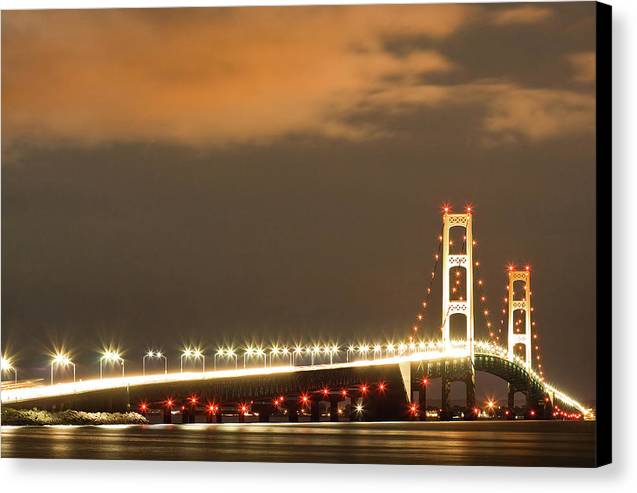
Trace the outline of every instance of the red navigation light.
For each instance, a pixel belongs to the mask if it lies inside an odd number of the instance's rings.
[[[146,411],[147,409],[148,408],[146,403],[142,403],[140,404],[140,408],[142,411]]]
[[[410,405],[410,412],[415,415],[417,412],[417,406],[415,404],[411,404],[413,405]]]
[[[384,382],[380,382],[378,385],[378,389],[380,392],[384,392],[386,388],[386,384]]]
[[[244,404],[243,403],[240,407],[240,411],[243,415],[244,414],[246,413],[248,409],[246,405]]]
[[[345,396],[347,395],[347,391],[346,389],[342,389],[341,393],[344,397]]]
[[[451,206],[448,204],[443,204],[442,209],[442,210],[445,214],[450,212],[451,210]]]
[[[329,394],[329,390],[328,388],[324,388],[322,391],[323,395],[326,396]]]
[[[193,406],[194,405],[198,402],[198,401],[197,397],[193,395],[193,396],[190,397],[189,400]]]
[[[360,389],[361,393],[365,394],[366,392],[367,394],[368,389],[367,385],[362,385]]]
[[[426,385],[425,386],[428,384],[428,380],[426,377],[422,379],[422,385]]]
[[[173,406],[173,401],[170,399],[169,398],[166,402],[166,406],[170,408]]]
[[[509,415],[509,411],[507,409],[505,412],[506,413],[504,414],[508,416]]]
[[[531,410],[529,414],[532,416],[535,416],[535,411],[533,410]]]
[[[510,265],[512,264],[508,265],[508,271],[510,271],[510,272],[514,270],[515,266],[514,268],[514,265]]]
[[[530,271],[530,266],[528,265],[526,265],[525,268],[526,271]]]
[[[305,394],[301,396],[301,399],[303,403],[307,403],[309,399],[309,397]]]
[[[215,410],[215,406],[213,404],[209,404],[208,407],[208,412],[213,413]]]
[[[479,410],[480,412],[479,408],[475,407],[473,409],[473,413],[475,414],[479,414]]]
[[[472,207],[471,205],[467,205],[466,208],[466,212],[468,213],[472,213]]]

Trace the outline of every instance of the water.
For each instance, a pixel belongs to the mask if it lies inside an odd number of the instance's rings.
[[[48,458],[226,461],[357,463],[540,466],[594,466],[595,422],[524,422],[484,421],[479,422],[317,423],[281,423],[154,425],[1,427],[1,457]]]

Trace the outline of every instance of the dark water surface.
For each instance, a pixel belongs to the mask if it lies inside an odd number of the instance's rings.
[[[1,457],[6,458],[53,458],[108,459],[244,461],[352,463],[542,466],[594,466],[595,422],[485,422],[320,423],[145,425],[84,426],[1,427]]]

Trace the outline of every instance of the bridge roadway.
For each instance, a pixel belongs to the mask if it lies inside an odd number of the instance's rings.
[[[196,395],[200,406],[206,403],[237,406],[246,402],[258,409],[265,409],[277,396],[284,396],[287,407],[295,408],[302,396],[314,402],[321,400],[334,403],[347,398],[358,401],[362,397],[367,410],[374,419],[399,419],[405,417],[414,391],[419,389],[423,378],[443,378],[443,411],[447,412],[445,384],[454,381],[467,381],[467,409],[475,407],[475,397],[471,396],[471,379],[476,371],[483,371],[497,376],[508,382],[512,393],[523,392],[527,397],[528,408],[549,403],[550,407],[587,415],[590,410],[554,387],[545,383],[519,359],[509,360],[504,349],[489,343],[476,342],[474,346],[473,370],[468,346],[464,343],[445,348],[439,344],[424,351],[382,358],[303,366],[280,366],[108,378],[25,388],[6,389],[1,392],[2,405],[15,408],[66,409],[93,411],[138,409],[139,402],[148,403],[149,407],[161,407],[169,398],[176,403],[186,402],[187,396]],[[420,391],[420,403],[424,408],[426,392]],[[368,390],[361,391],[361,385],[368,385],[369,395],[363,395]],[[322,389],[329,389],[329,394],[321,395]],[[542,415],[548,417],[547,411],[543,410]]]

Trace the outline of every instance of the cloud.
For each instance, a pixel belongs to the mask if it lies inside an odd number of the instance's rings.
[[[382,48],[382,36],[398,33],[441,39],[456,31],[469,14],[466,6],[415,6],[408,11],[400,7],[324,7],[273,9],[186,9],[182,10],[6,12],[3,18],[3,125],[5,142],[16,139],[61,140],[89,143],[117,140],[160,139],[195,145],[216,145],[248,140],[265,140],[300,131],[353,138],[361,135],[361,130],[346,125],[340,120],[365,93],[373,92],[382,81],[391,78],[405,83],[429,73],[453,70],[453,64],[436,51],[419,52],[403,58],[392,57]]]
[[[373,111],[392,114],[448,105],[475,105],[484,109],[484,122],[479,129],[495,142],[523,138],[534,141],[591,130],[594,120],[594,97],[566,90],[527,88],[500,79],[454,84],[432,83],[433,77],[464,70],[434,47],[474,19],[472,7],[465,5],[427,5],[410,7],[391,6],[240,9],[185,9],[9,12],[2,16],[3,143],[26,141],[52,145],[59,141],[84,145],[128,141],[164,141],[196,146],[226,146],[246,142],[266,142],[293,134],[308,134],[355,141],[391,135],[392,130],[375,126],[373,120],[360,117]],[[382,41],[388,37],[408,35],[433,39],[432,47],[399,56],[387,52]],[[541,7],[518,7],[499,12],[497,22],[537,22],[551,11]],[[569,59],[579,80],[586,77],[590,56],[580,53]]]
[[[488,113],[484,123],[486,131],[508,139],[513,138],[518,139],[522,137],[532,141],[555,138],[561,136],[594,131],[595,115],[595,98],[591,95],[562,90],[520,88],[514,85],[502,85],[487,89],[491,94],[492,98],[488,105]]]
[[[578,82],[585,83],[594,82],[596,79],[596,57],[595,52],[581,52],[567,55],[567,60],[570,64],[574,74],[574,80]]]
[[[553,11],[549,8],[536,6],[523,6],[519,7],[514,7],[499,11],[498,10],[493,18],[493,23],[497,25],[532,24],[538,23],[547,19],[553,15]]]

